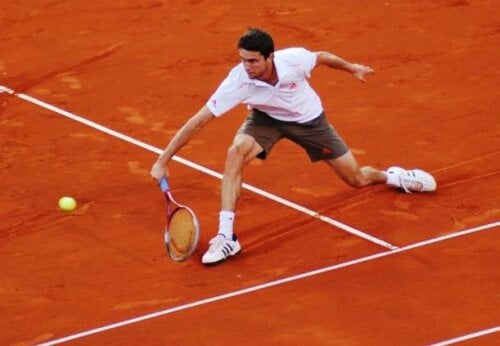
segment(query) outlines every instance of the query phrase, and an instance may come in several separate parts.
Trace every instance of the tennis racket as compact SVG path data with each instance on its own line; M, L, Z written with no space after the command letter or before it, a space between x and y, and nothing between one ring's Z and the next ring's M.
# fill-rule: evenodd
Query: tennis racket
M160 187L166 198L167 204L167 223L165 229L164 239L167 252L173 260L180 262L184 261L192 255L196 249L198 244L200 231L198 219L192 210L188 207L177 203L172 195L167 178L163 177L160 181Z

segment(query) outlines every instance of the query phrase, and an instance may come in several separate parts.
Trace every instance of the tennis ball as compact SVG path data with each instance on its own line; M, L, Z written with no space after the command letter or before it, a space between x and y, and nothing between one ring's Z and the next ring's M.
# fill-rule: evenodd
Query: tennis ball
M76 208L77 204L76 200L74 198L65 196L66 197L61 197L58 202L59 207L63 210L66 211L72 211Z

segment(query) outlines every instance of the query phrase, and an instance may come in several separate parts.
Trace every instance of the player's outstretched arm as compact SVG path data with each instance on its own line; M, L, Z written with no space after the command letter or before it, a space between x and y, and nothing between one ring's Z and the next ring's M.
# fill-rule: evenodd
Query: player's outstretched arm
M373 75L374 71L371 67L355 63L351 63L339 57L332 53L324 51L315 52L317 59L316 66L323 65L332 68L337 69L351 73L357 79L365 83L365 76L372 73Z
M172 139L153 165L150 173L152 177L158 181L160 181L162 177L168 175L168 170L166 166L170 160L184 145L188 143L193 136L213 119L213 115L206 105L194 115L188 119L186 123L182 126Z

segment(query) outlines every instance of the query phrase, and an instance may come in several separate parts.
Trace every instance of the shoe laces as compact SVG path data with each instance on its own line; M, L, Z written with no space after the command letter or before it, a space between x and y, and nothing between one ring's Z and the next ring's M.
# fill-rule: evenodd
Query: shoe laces
M218 235L212 238L209 242L210 246L208 250L210 252L214 252L224 245L228 240L224 235L220 234L218 234Z
M422 190L423 188L423 183L419 181L417 177L416 176L414 171L406 171L405 169L404 176L404 177L399 176L400 186L402 187L405 192L411 194L411 190L418 191Z

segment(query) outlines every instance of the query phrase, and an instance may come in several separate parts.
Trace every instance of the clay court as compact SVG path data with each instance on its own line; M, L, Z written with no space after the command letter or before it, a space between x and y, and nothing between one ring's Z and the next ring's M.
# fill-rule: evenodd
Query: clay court
M9 345L419 345L500 345L500 71L500 4L493 0L404 0L258 1L69 1L27 0L0 4L0 155L0 269L0 345ZM178 161L170 163L170 180L177 199L193 208L201 221L201 240L195 255L185 262L175 263L167 257L164 246L165 202L149 171L158 154L185 120L200 108L239 59L235 43L249 25L263 28L273 35L277 49L298 45L313 50L329 50L344 58L371 66L377 72L362 84L345 73L321 67L313 71L310 82L321 97L328 117L362 164L384 169L393 165L425 168L438 179L438 191L427 194L406 194L382 185L359 190L346 186L324 163L311 164L305 152L291 142L281 141L266 161L252 161L245 171L235 227L244 252L217 266L207 268L199 262L217 228L222 173L227 148L248 111L242 106L213 121L178 153ZM78 200L78 209L68 214L57 207L58 198L68 195Z

